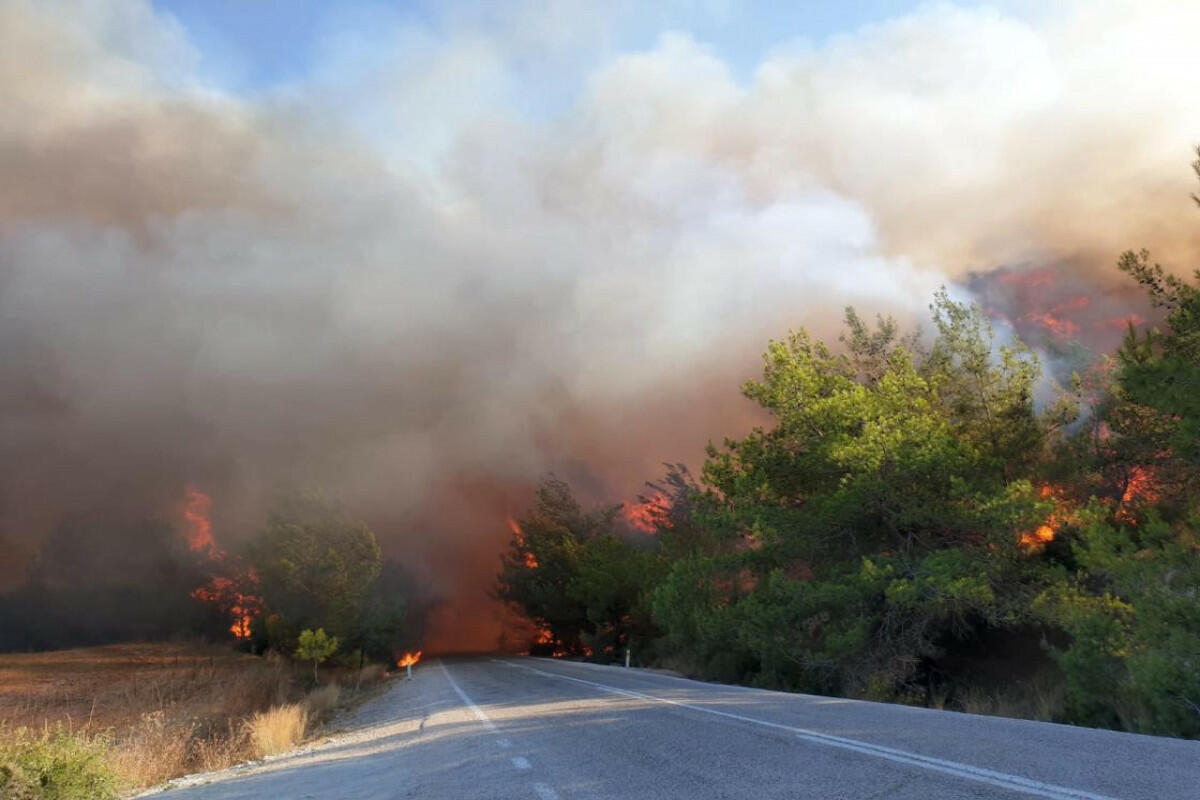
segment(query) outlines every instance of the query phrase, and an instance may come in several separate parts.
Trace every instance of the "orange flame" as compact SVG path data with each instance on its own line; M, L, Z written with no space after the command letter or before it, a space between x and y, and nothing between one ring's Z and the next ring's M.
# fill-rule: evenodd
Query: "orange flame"
M250 639L252 620L261 613L261 598L245 590L259 582L253 570L238 567L225 551L218 546L213 536L210 515L212 500L207 494L193 487L187 487L182 513L183 521L183 534L190 551L204 555L214 571L207 584L192 590L191 597L199 601L213 604L232 619L228 630L237 639Z
M407 652L397 661L397 667L406 668L417 664L420 660L422 655L422 651L416 651L415 653Z
M1039 488L1039 495L1042 500L1053 500L1056 504L1057 508L1051 512L1043 523L1030 532L1025 532L1020 535L1019 545L1028 551L1035 551L1040 549L1050 542L1054 540L1060 527L1066 520L1062 507L1063 499L1063 491L1061 487L1057 487L1046 484Z
M1032 312L1024 317L1029 321L1040 326L1059 339L1066 339L1077 335L1080 331L1080 326L1072 320L1059 318L1053 315L1053 310L1049 312Z
M206 552L213 554L217 549L212 534L210 515L212 500L208 495L192 487L187 487L182 515L184 522L184 535L189 549L193 552Z
M1139 506L1153 503L1162 497L1158 480L1154 470L1149 467L1135 466L1130 470L1125 489L1119 501L1116 518L1124 522L1136 525L1137 520L1133 511Z
M507 519L508 525L519 547L525 548L526 544L525 540L524 533L518 522L510 515ZM523 555L524 566L529 569L537 569L539 566L536 556L529 550L525 549Z
M626 520L632 527L646 533L653 534L671 526L669 515L672 506L670 499L665 493L658 491L650 498L639 498L639 502L624 504L623 512Z

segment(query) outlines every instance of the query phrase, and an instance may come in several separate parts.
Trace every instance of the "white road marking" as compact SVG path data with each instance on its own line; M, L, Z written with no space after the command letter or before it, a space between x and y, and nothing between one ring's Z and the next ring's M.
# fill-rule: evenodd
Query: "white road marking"
M497 663L530 671L541 675L579 683L614 694L671 705L724 718L789 732L808 742L836 747L903 764L951 775L956 777L1055 800L1117 800L1111 797L1047 783L958 762L950 761L764 720L625 689L498 659L492 659Z
M439 658L438 663L450 685L464 703L478 720L485 724L489 730L495 733L498 729L495 724L488 716L462 689L453 678L444 663ZM533 788L540 800L559 800L559 796L555 790L546 784L542 783L534 783ZM510 759L517 770L530 770L532 766L531 762L525 757L517 756ZM507 749L512 747L511 741L506 738L500 738L496 741L500 747Z
M439 659L439 665L451 686L469 709L473 712L474 716L486 726L490 731L495 732L497 731L496 725L479 706L474 703L459 686L450 674L444 663Z

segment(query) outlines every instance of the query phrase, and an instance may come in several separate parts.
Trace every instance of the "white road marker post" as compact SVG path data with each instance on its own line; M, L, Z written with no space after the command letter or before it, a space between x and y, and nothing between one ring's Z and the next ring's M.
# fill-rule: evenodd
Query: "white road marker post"
M627 646L625 653L625 668L629 668L631 660L631 649Z
M407 679L412 680L412 663L406 665Z

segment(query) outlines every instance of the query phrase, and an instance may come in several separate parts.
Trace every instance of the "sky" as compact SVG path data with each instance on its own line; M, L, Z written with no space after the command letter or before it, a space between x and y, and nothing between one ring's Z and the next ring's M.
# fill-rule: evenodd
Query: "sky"
M334 31L345 34L385 20L393 26L412 25L438 30L465 14L462 4L417 2L345 2L333 4L311 0L155 0L154 8L177 19L200 54L200 70L229 91L253 93L304 79L320 66L320 52ZM804 2L796 3L733 3L714 0L694 3L671 2L615 5L626 19L595 18L583 13L572 21L603 35L607 52L648 47L662 30L685 31L705 42L743 78L750 76L764 51L798 41L818 44L830 38L900 14L920 4L911 0L863 0L851 3ZM531 13L552 16L551 7L578 8L583 4L568 2L531 4ZM492 17L512 13L502 4L496 4Z
M801 326L834 342L844 306L917 324L940 285L962 300L987 300L988 276L1053 275L1062 296L1109 297L1094 307L1119 308L1122 279L1113 266L1123 249L1144 247L1179 273L1200 262L1190 165L1200 134L1200 106L1194 102L1200 5L1166 0L900 4L639 3L632 0L406 5L209 0L0 0L0 538L13 556L0 566L0 591L36 559L55 564L53 548L110 548L142 519L177 520L190 489L211 496L215 537L230 547L254 533L273 497L289 486L320 486L374 526L389 554L406 561L457 616L450 628L493 637L485 593L509 528L539 477L555 472L591 503L629 501L671 461L701 466L704 446L763 422L738 388L758 371L765 343Z

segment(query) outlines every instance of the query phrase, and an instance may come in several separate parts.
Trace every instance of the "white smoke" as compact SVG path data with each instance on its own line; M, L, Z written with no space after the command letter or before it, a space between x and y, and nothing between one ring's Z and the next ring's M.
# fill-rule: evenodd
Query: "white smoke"
M186 31L167 14L139 2L0 0L0 453L0 535L38 539L65 510L118 504L155 513L192 481L211 491L228 528L253 524L270 489L287 480L323 484L369 515L392 520L410 553L472 552L469 570L490 569L504 522L479 537L488 514L469 508L481 484L518 487L555 468L600 495L629 495L663 460L694 459L705 440L739 432L752 413L736 395L767 339L803 324L829 336L846 303L867 313L919 314L939 284L997 264L1070 262L1108 282L1117 252L1145 244L1181 258L1194 256L1187 162L1200 122L1189 84L1200 71L1200 54L1184 33L1200 29L1200 5L1081 3L1044 17L940 4L815 45L781 42L743 82L713 49L684 32L665 32L648 51L613 51L609 28L535 46L523 4L485 22L458 6L435 28L390 20L331 31L312 73L278 90L243 97L207 83ZM564 21L604 18L603 5L560 8ZM405 519L432 526L405 535Z

